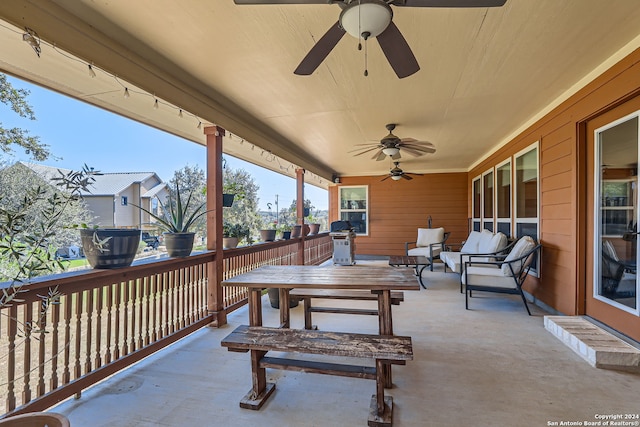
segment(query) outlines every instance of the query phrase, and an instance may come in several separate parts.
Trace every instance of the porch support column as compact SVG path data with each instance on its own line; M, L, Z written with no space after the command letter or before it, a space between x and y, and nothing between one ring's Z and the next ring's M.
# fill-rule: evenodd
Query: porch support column
M296 199L296 212L297 222L295 222L301 226L301 237L298 244L298 250L297 265L305 265L305 258L304 249L305 245L304 220L304 178L305 170L299 167L296 171L297 194Z
M219 327L227 323L226 312L224 308L223 293L221 283L223 276L223 246L222 242L223 206L223 176L222 157L223 139L226 130L218 126L209 126L204 129L206 137L207 157L206 175L207 185L206 200L208 212L206 216L207 238L207 249L216 251L215 262L207 264L207 306L208 314L213 315L214 319L212 326Z

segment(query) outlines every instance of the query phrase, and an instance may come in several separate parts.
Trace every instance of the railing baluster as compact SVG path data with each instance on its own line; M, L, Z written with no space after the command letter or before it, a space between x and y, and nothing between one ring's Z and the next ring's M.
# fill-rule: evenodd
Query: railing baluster
M131 317L130 349L131 352L135 351L137 347L136 342L136 317L138 306L137 302L138 291L137 293L138 284L138 280L131 280L130 283L130 289L131 311L130 309Z
M45 330L47 325L46 312L41 314L42 315L38 324L38 348L39 346L38 355L38 382L37 386L36 395L39 397L45 394L46 390L45 381L45 372L46 350L46 343L45 339L46 337Z
M92 289L87 291L86 309L87 325L86 329L85 366L85 373L91 372L92 337L93 331L92 322L93 304L93 300L94 290Z
M101 349L102 337L102 324L103 326L102 317L102 313L104 301L104 297L105 287L98 287L96 291L96 302L95 306L96 314L96 326L94 354L94 367L98 368L102 366L102 353Z
M106 340L105 363L107 364L111 363L112 359L112 341L113 331L112 327L113 317L112 309L113 305L113 299L114 285L110 284L105 287L106 291L107 316L106 327Z
M58 371L59 355L58 357L59 349L59 334L60 312L60 307L62 303L62 296L58 303L53 305L51 315L52 329L51 334L52 338L51 349L52 354L51 367L52 370L49 385L50 390L55 390L58 386Z
M29 373L31 368L31 334L33 327L30 320L33 319L33 303L28 303L23 306L23 318L22 322L24 329L24 339L23 375L22 402L27 402L31 400L30 377Z
M121 309L120 311L121 303L121 294L122 282L117 282L114 287L115 291L114 297L115 299L115 305L114 314L115 318L114 331L114 341L113 361L120 359L120 325Z
M6 411L8 412L16 408L15 386L16 352L16 347L15 343L17 334L17 322L18 314L16 305L11 305L8 310L9 312L9 323L7 328L8 344L8 352L7 375L8 387L6 405Z

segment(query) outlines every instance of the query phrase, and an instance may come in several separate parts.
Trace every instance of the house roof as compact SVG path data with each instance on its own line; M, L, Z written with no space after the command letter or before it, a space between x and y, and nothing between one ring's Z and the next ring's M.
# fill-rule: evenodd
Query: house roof
M2 70L203 145L207 142L199 124L214 123L226 129L224 152L292 176L294 163L326 181L333 175L385 175L391 162L371 160L371 153L354 157L358 144L377 142L386 134L385 123L397 123L396 136L433 142L437 152L419 157L402 156L402 170L418 173L470 170L482 159L628 54L640 47L640 8L637 0L508 0L502 8L393 7L393 20L411 48L421 68L416 74L399 80L375 40L368 41L363 51L356 50L357 40L345 35L310 77L292 74L304 56L338 19L340 7L316 1L305 4L236 5L232 0L196 0L76 1L13 0L0 2L0 42L4 52L0 60ZM26 26L37 33L41 49L39 58L22 38ZM158 110L151 107L155 99L161 99ZM366 50L368 77L363 76ZM91 65L97 75L92 77L87 66ZM131 96L122 96L126 86Z
M160 183L147 191L140 197L152 197L160 191L166 186L154 172L119 172L115 173L104 173L94 176L95 180L91 185L89 192L80 192L84 197L91 196L110 196L117 195L132 185L137 182L143 182L155 177ZM49 180L60 175L59 171L67 174L71 170L27 162L18 162L32 170L44 179Z

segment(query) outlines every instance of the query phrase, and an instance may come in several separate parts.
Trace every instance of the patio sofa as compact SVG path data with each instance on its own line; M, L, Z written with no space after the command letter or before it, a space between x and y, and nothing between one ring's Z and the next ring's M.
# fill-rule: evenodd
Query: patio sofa
M444 251L440 253L440 258L444 265L444 270L446 273L448 267L455 273L462 273L463 255L468 254L487 254L486 262L492 260L491 255L497 254L507 249L508 241L507 236L500 232L494 233L485 229L480 232L476 231L472 231L462 245L459 251Z

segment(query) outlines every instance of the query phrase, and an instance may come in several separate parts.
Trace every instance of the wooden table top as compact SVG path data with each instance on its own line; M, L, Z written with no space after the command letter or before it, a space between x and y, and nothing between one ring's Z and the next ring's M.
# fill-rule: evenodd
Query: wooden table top
M300 266L296 265L284 266L273 266L269 265L257 268L251 271L226 280L222 282L222 286L243 286L251 288L284 288L307 287L319 289L354 289L377 290L419 290L419 285L411 269L401 269L385 266L373 267L369 265L339 266Z

